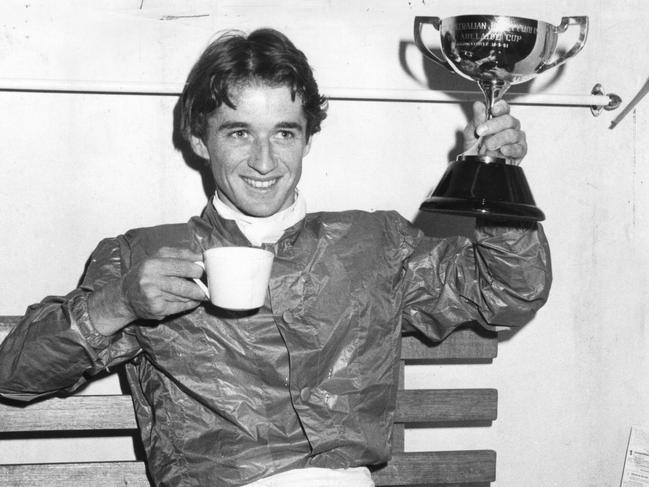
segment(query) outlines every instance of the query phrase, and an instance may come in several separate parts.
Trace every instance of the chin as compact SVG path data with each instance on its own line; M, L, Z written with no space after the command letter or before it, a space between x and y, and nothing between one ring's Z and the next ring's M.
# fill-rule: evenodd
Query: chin
M248 207L242 211L249 216L260 218L263 218L271 216L282 210L281 205L273 205L269 206L263 205L262 206Z
M255 198L241 203L247 203L239 207L242 212L250 216L259 218L268 217L289 207L292 202L287 202L286 198Z

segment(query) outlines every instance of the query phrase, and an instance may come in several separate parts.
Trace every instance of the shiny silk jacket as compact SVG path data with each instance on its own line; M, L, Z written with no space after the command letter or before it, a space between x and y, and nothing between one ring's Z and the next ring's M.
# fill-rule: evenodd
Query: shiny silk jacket
M265 246L276 254L266 304L256 312L236 313L214 308L208 302L190 312L157 322L134 322L109 339L97 333L88 318L86 299L90 292L126 272L130 266L165 246L200 250L220 245L250 245L233 221L221 219L210 204L203 214L186 223L133 230L124 235L102 241L92 256L81 286L65 297L50 297L32 307L0 348L0 395L21 400L78 389L91 375L125 362L150 473L157 486L238 486L286 469L313 466L338 468L381 463L389 458L398 373L401 328L404 323L439 341L462 323L477 322L488 329L495 325L519 326L527 322L547 298L551 280L549 251L541 227L518 228L477 226L474 242L464 237L429 239L395 212L314 213L286 231L277 244Z

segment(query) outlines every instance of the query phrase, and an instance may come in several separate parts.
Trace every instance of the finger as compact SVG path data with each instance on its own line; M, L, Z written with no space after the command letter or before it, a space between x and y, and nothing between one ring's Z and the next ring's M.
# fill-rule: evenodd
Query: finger
M202 260L202 254L198 253L186 248L166 247L161 247L154 256L155 257L180 259L193 261Z
M194 262L201 262L202 258L200 258L193 260L188 260L176 258L161 258L157 259L151 264L155 272L162 276L192 278L200 278L204 272L203 268Z
M472 122L474 126L478 126L487 120L486 107L484 103L477 101L472 104L473 115Z
M197 284L189 280L181 278L169 278L161 281L160 284L160 290L170 296L173 296L176 300L183 301L191 300L200 302L206 299L205 293L202 290Z
M193 309L201 304L201 299L193 299L179 296L157 289L155 296L141 296L141 298L131 303L132 307L139 318L159 320L176 313Z
M476 130L476 133L483 137L488 136L495 136L500 138L502 133L506 133L506 138L511 136L511 131L518 131L520 128L520 121L516 118L506 114L491 119L478 126ZM501 142L505 143L506 139Z
M496 117L511 113L510 112L510 107L509 105L506 101L501 99L494 103L491 110L492 116Z
M464 146L464 150L467 151L473 150L477 141L480 137L476 130L479 125L486 120L486 109L484 104L480 102L476 102L472 106L473 116L471 120L467 123L463 130Z
M523 144L525 140L525 136L523 131L511 128L499 131L483 139L483 145L487 150L496 151L507 145L516 144Z
M501 153L509 158L523 158L526 154L526 148L521 144L510 144L500 148Z
M485 150L481 153L488 156L506 159L507 163L519 165L522 160L525 156L527 152L527 146L525 142L520 143L504 145L497 150Z
M524 158L527 153L527 148L526 135L524 131L519 131L519 139L516 143L504 145L500 150L506 156L510 158L515 159L519 161Z
M163 306L163 310L160 311L156 319L162 319L168 316L177 314L189 311L194 309L199 306L201 302L197 300L181 300L174 296L168 295Z
M198 307L202 303L198 301L189 301L182 303L176 302L170 305L169 310L169 314L167 315L172 315L181 313L192 310Z
M492 108L492 117L484 121L476 126L476 134L483 136L495 133L508 128L520 128L520 121L511 115L509 105L503 100L499 100Z

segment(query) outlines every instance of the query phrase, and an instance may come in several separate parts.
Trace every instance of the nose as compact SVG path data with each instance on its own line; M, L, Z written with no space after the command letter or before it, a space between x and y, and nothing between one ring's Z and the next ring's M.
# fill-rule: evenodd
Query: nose
M260 174L269 174L277 165L273 156L271 144L268 140L258 139L253 145L251 155L249 159L248 165Z

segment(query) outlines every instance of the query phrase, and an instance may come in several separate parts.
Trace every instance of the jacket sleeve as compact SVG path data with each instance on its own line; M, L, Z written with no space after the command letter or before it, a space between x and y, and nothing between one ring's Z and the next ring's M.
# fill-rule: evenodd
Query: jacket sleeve
M536 312L548 299L552 277L549 247L541 225L528 223L504 227L492 226L478 222L473 241L465 237L438 239L424 237L419 240L407 262L406 273L406 290L404 296L404 322L420 331L433 340L441 340L457 327L466 323L476 322L486 329L495 330L500 326L519 327L530 321Z
M39 303L30 306L21 320L0 345L0 395L11 399L25 401L57 393L72 393L88 381L89 377L134 357L140 350L130 325L111 337L99 334L92 325L87 308L87 299L92 291L99 288L109 281L120 277L124 263L123 256L128 247L122 238L103 240L92 255L81 285L66 296L49 296Z

